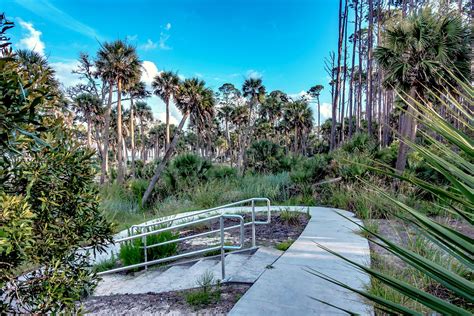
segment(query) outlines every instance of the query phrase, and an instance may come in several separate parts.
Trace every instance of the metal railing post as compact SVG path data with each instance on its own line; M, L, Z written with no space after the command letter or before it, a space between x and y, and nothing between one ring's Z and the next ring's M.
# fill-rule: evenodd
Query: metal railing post
M145 237L142 237L143 246L144 250L144 262L145 262L149 261L147 259L147 236L143 236ZM146 264L145 266L145 270L147 270L148 266Z
M224 245L225 247L224 240L224 218L222 215L220 218L220 229L221 247L221 259L222 277L222 281L226 280L225 279L225 252Z
M253 199L251 203L252 211L252 246L254 249L256 246L256 235L255 218L255 202Z

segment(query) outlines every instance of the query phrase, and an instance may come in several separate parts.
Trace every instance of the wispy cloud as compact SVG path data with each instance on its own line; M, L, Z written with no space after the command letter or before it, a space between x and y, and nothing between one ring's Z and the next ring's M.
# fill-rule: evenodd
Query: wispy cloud
M262 73L258 71L251 69L246 72L246 77L252 79L259 79L263 77Z
M101 39L101 37L94 29L72 17L72 16L61 10L52 4L47 0L16 0L17 3L24 8L36 14L41 17L59 25L65 28L67 28L83 35L89 37L96 39Z
M154 49L156 49L158 45L155 41L154 43L151 39L148 39L147 42L139 46L139 49L145 50L146 51Z
M159 44L159 48L163 50L168 50L172 48L168 46L166 42L170 37L170 35L163 32L161 32L160 35Z
M168 22L165 26L165 30L170 30L172 26L171 27L171 23Z
M29 49L27 50L32 50L42 55L44 55L45 44L41 39L42 32L34 28L33 23L23 21L22 19L18 19L20 25L22 29L26 31L25 37L21 38L18 44L18 48Z

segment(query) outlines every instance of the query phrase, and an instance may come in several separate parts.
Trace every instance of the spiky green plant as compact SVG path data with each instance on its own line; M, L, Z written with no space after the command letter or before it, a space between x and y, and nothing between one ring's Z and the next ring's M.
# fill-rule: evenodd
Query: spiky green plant
M423 122L425 129L419 132L426 141L421 145L405 139L409 147L419 153L431 167L448 181L449 185L432 184L413 175L400 174L391 169L376 167L371 169L415 185L431 194L455 216L465 220L472 229L474 204L474 165L473 116L472 111L457 100L463 100L464 104L473 104L473 87L458 79L456 97L449 97L439 91L429 91L431 103L413 100L408 101L406 96L402 96L407 104L414 104L413 108L417 117ZM448 315L472 315L474 299L474 285L472 278L474 247L474 240L464 232L435 221L378 189L373 189L389 201L401 211L400 219L413 227L433 245L445 254L447 260L454 260L457 267L469 272L460 275L430 259L392 241L366 227L358 226L371 237L372 241L393 255L404 261L407 267L423 276L428 277L450 292L451 296L464 301L462 305L440 298L377 269L363 266L325 247L319 246L368 274L376 281L423 306L423 311L429 310ZM383 297L375 295L369 291L358 290L314 270L308 270L313 274L328 281L355 292L375 303L375 307L383 312L420 315L420 311ZM450 122L439 114L433 104L444 107L447 111ZM451 84L446 80L446 85Z

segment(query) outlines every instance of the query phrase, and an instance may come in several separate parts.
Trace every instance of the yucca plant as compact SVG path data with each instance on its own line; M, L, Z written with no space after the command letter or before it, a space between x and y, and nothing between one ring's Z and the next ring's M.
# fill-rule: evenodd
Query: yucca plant
M369 291L352 288L315 270L307 271L328 281L355 292L373 302L376 309L389 314L406 314L419 315L427 311L450 315L472 315L474 299L474 285L472 278L474 247L474 240L462 231L437 222L375 187L373 189L401 211L396 216L405 223L415 228L420 236L425 237L433 247L437 247L445 256L447 260L454 261L458 270L467 271L461 275L434 261L388 239L368 228L358 225L370 237L372 242L404 261L407 267L421 276L429 278L451 293L451 297L462 300L464 304L456 304L452 301L442 299L408 283L378 270L361 265L325 247L321 247L371 276L372 280L380 283L417 303L421 308L417 310L388 298L375 295ZM433 184L408 173L401 174L380 164L370 169L394 177L398 181L406 181L429 193L453 215L466 221L471 228L473 223L474 197L474 142L472 136L474 131L472 111L457 100L462 100L468 104L473 104L473 87L459 80L455 98L440 91L430 91L428 99L434 102L407 100L410 96L401 96L412 109L415 116L425 126L419 133L425 140L423 146L407 139L402 140L413 150L417 151L430 166L448 181L448 185ZM446 108L448 120L441 116L433 107L434 103ZM445 85L451 84L446 80Z

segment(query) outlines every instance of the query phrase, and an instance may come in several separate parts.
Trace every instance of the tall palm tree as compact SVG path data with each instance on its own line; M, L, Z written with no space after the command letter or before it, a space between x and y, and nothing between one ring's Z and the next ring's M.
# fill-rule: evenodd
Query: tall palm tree
M140 123L140 132L141 154L141 158L144 163L145 161L145 127L147 123L152 121L153 119L153 113L151 108L147 103L142 101L139 101L135 103L136 115Z
M251 126L253 119L253 113L256 107L264 101L266 90L261 78L249 78L244 81L242 88L243 96L249 99L249 125L244 133L243 142L245 148L250 143L253 132ZM239 154L239 163L240 172L243 173L244 172L245 158L245 150L241 150Z
M170 107L169 103L171 97L174 97L178 89L179 85L179 79L176 73L169 71L164 71L157 75L154 79L152 83L153 93L161 98L164 102L166 106L166 132L165 145L167 149L170 143Z
M257 105L262 103L264 99L266 91L265 87L262 82L262 78L249 78L244 81L242 88L243 96L249 99L249 108L250 120L252 119L252 115L254 110Z
M110 84L115 84L117 88L117 143L117 152L118 168L117 179L118 183L122 183L124 178L123 156L122 143L123 145L122 128L122 106L121 102L122 96L122 89L131 81L138 77L141 70L141 65L138 56L134 47L121 40L117 40L110 43L105 42L99 52L99 59L100 61L98 69L102 68L108 75Z
M162 161L158 166L142 199L142 206L144 206L148 200L155 185L159 179L165 167L172 155L179 139L185 123L190 116L193 116L195 120L201 120L197 117L201 115L206 115L211 112L215 104L214 95L211 89L205 87L205 82L196 78L191 79L186 79L179 87L176 93L176 105L181 112L183 116L179 124L177 131L174 136L172 141L168 147Z
M92 148L92 127L94 115L96 115L100 110L101 103L99 99L95 95L87 93L81 93L74 98L74 103L77 110L81 112L87 125L87 144L89 148Z
M319 131L321 123L320 120L320 95L321 91L325 88L321 85L315 85L308 90L308 93L312 98L316 98L318 110L318 129ZM320 133L318 131L318 135L318 137Z
M303 100L298 100L293 102L289 102L286 106L284 110L283 120L285 121L287 126L293 129L294 133L294 152L301 152L304 148L304 135L308 133L311 129L313 125L313 114L311 109L308 105L308 103Z
M126 88L126 92L130 95L130 127L131 160L131 171L132 177L136 177L135 172L135 106L134 101L137 99L142 100L150 96L150 92L146 90L146 84L141 81L130 82L130 85Z
M403 97L407 96L412 106L408 106L406 113L402 113L400 118L401 132L401 139L415 140L417 126L415 111L415 104L425 98L426 88L436 89L446 85L442 78L453 78L448 73L452 73L461 78L469 78L470 40L468 29L463 24L459 16L449 14L441 16L433 12L429 7L417 13L413 14L395 25L389 28L384 32L382 45L376 48L374 56L384 71L384 82L387 86L395 88L402 93ZM400 172L404 172L409 148L406 143L400 142L396 165L396 169Z

